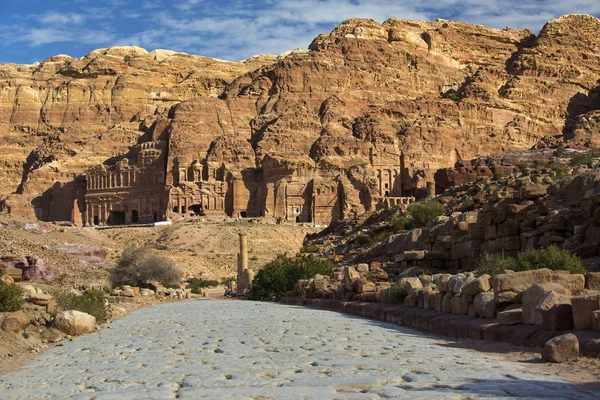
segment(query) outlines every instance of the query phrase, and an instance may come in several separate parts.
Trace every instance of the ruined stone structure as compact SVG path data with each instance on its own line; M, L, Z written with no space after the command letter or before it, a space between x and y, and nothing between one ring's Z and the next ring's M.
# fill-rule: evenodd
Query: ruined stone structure
M239 233L240 243L240 251L238 254L238 262L237 285L237 294L243 295L247 293L251 290L252 286L252 282L254 277L253 271L249 268L248 263L248 252L247 235L244 233Z

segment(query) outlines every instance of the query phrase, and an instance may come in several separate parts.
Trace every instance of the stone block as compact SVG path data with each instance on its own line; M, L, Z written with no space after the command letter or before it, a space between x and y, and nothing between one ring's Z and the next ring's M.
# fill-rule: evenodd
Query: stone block
M461 295L459 296L460 300L460 309L459 314L463 315L467 315L469 312L469 307L473 304L474 296Z
M538 270L526 271L497 275L492 278L492 285L497 303L511 302L515 303L520 301L521 293L533 285L533 284L551 282L553 273L550 269L540 269Z
M356 280L361 277L360 276L360 275L356 269L350 266L346 266L344 270L344 279L345 285L347 290L352 290L355 279Z
M542 314L542 325L544 329L553 330L564 330L573 329L573 319L571 301L571 296L560 294L554 291L550 291L542 297L536 306L536 310Z
M455 284L452 290L454 294L461 294L464 287L465 286L474 281L475 279L474 275L470 274L467 274L461 278L457 279Z
M442 302L444 295L444 293L442 292L435 292L433 295L433 310L440 312L442 311Z
M460 280L465 278L465 275L461 273L457 274L456 274L450 277L447 283L447 288L449 292L454 293L454 288L457 282Z
M403 260L406 261L416 261L423 260L425 259L426 251L424 250L412 250L408 251L405 251L403 255Z
M441 311L445 313L450 313L450 306L451 298L453 297L452 293L448 292L446 292L442 299L441 307Z
M497 233L496 226L494 225L488 225L490 226L485 226L484 231L484 239L486 242L497 238Z
M474 224L469 225L468 230L468 236L470 240L476 240L474 241L484 240L484 237L485 227L479 224L476 223Z
M592 328L596 331L600 331L600 310L597 310L592 312Z
M490 283L491 276L486 274L485 274L480 277L464 285L461 290L461 294L467 295L471 295L473 296L479 293L489 291L491 286Z
M495 317L496 308L495 304L495 300L493 292L481 292L476 295L474 299L474 307L476 312L479 317L491 319Z
M521 246L521 242L519 234L515 236L508 236L504 238L504 250L509 251L513 251L520 250Z
M600 301L599 299L600 295L596 294L592 294L590 295L575 296L571 298L574 328L580 330L590 329L592 326L592 312L600 309Z
M450 279L452 276L451 274L443 274L439 276L437 284L438 290L442 292L446 292L449 291L448 287L448 283Z
M522 311L521 307L516 309L508 310L497 313L497 319L499 324L506 325L511 325L520 324L523 322L522 315Z
M477 316L477 313L475 309L474 303L470 303L468 307L468 313L469 317L474 318L478 317Z
M571 292L563 287L559 284L550 282L539 284L535 284L526 290L522 292L523 323L530 324L539 325L543 324L542 314L536 307L540 301L548 292L553 291L559 294L571 296Z
M359 263L356 268L357 272L366 273L364 272L369 272L369 265L365 263Z
M586 279L585 287L590 290L596 291L600 291L600 272L588 272L585 277Z
M407 291L409 291L412 289L418 289L423 287L422 283L421 282L418 278L414 277L408 277L406 278L402 278L401 283L403 283Z
M521 194L524 199L534 199L545 196L547 192L546 186L538 184L529 184L521 188Z
M412 295L407 295L404 300L403 305L409 307L416 307L417 305L417 300L416 296Z
M575 361L579 359L579 342L577 336L571 333L556 337L555 337L547 341L542 351L542 358L546 361L556 363L560 363L570 361Z
M461 314L461 297L459 296L453 296L450 300L450 312L453 314L457 314L457 315Z
M581 291L585 289L585 276L582 274L557 273L556 273L552 277L552 282L557 283L561 285L572 292L577 292Z

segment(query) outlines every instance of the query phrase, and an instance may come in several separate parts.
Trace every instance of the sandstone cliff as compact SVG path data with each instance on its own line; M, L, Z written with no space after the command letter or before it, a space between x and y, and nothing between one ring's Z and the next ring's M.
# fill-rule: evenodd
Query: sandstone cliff
M218 169L222 179L239 178L248 192L234 201L255 215L283 213L277 200L283 186L298 181L297 196L302 197L305 184L314 185L313 191L335 191L340 210L330 212L337 217L371 208L373 199L388 193L380 178L386 170L396 178L388 191L394 195L419 195L438 169L454 165L457 161L494 153L528 149L544 137L563 134L566 139L596 144L599 136L600 21L592 16L568 15L549 22L536 37L529 30L501 29L442 20L431 22L391 19L382 24L366 19L348 19L329 34L318 35L307 51L294 51L285 57L253 59L242 63L225 63L201 57L132 48L114 48L94 51L80 61L58 55L37 66L1 65L0 128L3 136L1 161L9 173L0 192L7 195L23 181L20 192L38 193L55 181L66 181L89 166L126 151L156 119L152 137L167 137L166 185L173 185L177 165L201 162Z

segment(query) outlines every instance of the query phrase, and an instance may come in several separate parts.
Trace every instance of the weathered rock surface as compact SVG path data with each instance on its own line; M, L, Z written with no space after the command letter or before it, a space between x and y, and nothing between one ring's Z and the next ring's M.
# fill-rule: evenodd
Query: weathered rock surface
M529 364L505 361L499 354L468 351L406 327L358 318L323 310L304 309L268 303L217 301L196 301L184 304L166 304L136 311L96 334L74 339L41 355L27 367L36 374L16 372L1 377L0 388L3 399L33 398L42 399L82 397L82 381L87 385L84 396L101 398L115 395L120 399L161 398L242 398L257 397L269 399L297 398L299 394L316 399L343 398L413 398L432 399L529 398L590 400L597 398L597 388L587 385L570 384L560 377L532 373ZM449 368L458 358L461 362L458 367Z
M371 209L373 201L388 192L393 195L422 193L437 170L480 155L527 149L546 136L563 131L566 137L596 138L598 132L593 113L600 69L592 56L600 41L597 34L600 21L592 16L569 15L549 22L537 37L527 30L496 29L450 21L427 22L392 19L380 24L372 20L351 19L313 41L308 52L295 52L279 59L252 59L242 63L225 63L206 58L132 48L98 49L80 60L58 55L33 66L1 65L0 133L5 132L1 162L8 170L0 194L12 193L18 186L25 199L13 196L6 203L14 213L32 214L31 201L39 193L55 185L46 195L36 198L35 207L43 218L77 220L83 206L75 202L81 187L72 177L116 154L125 154L144 135L165 138L169 151L164 172L165 185L173 185L179 165L199 162L226 179L241 179L246 192L237 200L251 215L285 215L277 200L286 187L300 197L315 193L337 202L318 221L326 221ZM546 193L546 186L534 184L523 187L523 197L538 198ZM297 209L302 219L309 220L309 209ZM491 171L476 167L478 175L491 176ZM387 173L390 180L385 188L380 177ZM459 247L468 253L470 245Z
M4 332L14 332L18 333L27 327L30 323L30 318L22 311L17 311L8 314L4 319L2 323L1 328Z

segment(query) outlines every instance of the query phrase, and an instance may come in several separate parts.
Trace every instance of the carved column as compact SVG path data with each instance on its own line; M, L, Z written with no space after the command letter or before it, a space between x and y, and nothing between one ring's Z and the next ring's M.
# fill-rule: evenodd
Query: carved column
M436 194L435 189L435 182L429 181L425 184L427 185L426 188L427 192L426 193L426 198L430 199L434 198Z
M247 277L248 261L247 236L245 233L239 233L240 245L240 250L238 256L238 266L237 289L238 293L244 293L248 288L248 282L246 281Z

